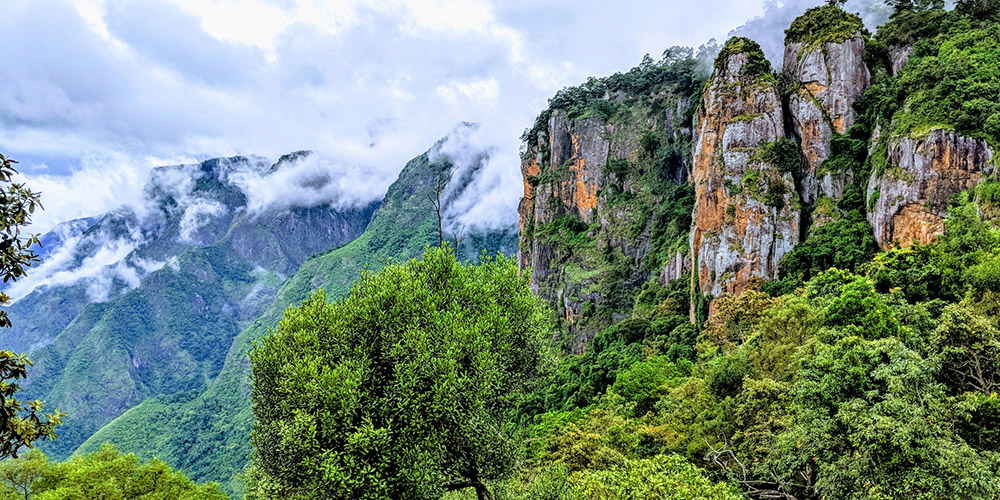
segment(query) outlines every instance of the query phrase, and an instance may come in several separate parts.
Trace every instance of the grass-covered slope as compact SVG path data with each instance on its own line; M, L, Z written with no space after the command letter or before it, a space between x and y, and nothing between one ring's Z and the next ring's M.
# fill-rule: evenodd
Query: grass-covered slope
M76 454L93 452L104 442L111 442L124 451L146 458L156 457L183 471L196 481L219 480L229 492L238 492L242 486L236 475L243 470L250 452L249 435L252 425L249 397L248 352L254 340L261 338L277 323L286 308L302 301L315 289L324 289L331 298L338 297L347 291L361 269L379 269L390 261L406 260L420 255L426 246L438 244L437 219L428 199L441 176L452 166L446 162L433 163L426 153L411 160L390 187L381 205L363 234L351 242L308 259L279 289L272 304L231 342L224 366L218 376L203 390L150 399L131 409L97 432L77 449ZM460 243L460 254L467 259L476 259L480 251L513 253L517 238L513 228L506 231L472 234Z

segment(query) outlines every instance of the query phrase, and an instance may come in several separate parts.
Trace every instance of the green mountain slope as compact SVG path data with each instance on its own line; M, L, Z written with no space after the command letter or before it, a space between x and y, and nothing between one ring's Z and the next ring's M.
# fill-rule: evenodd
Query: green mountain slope
M105 442L111 442L124 451L136 453L140 457L156 457L181 470L197 481L213 480L222 482L229 492L238 492L241 487L237 475L244 467L251 449L248 438L253 423L249 400L248 359L246 355L254 340L261 338L276 324L287 307L301 302L313 290L324 289L331 298L344 294L361 269L379 269L391 260L404 260L418 256L426 246L438 244L437 219L428 199L439 179L454 167L446 161L432 162L433 152L449 139L444 139L428 152L411 160L393 183L364 233L350 243L308 259L280 288L273 303L247 328L233 340L221 372L204 390L149 399L128 411L95 433L77 449L76 454L92 452ZM516 227L504 231L482 232L470 235L461 242L459 251L467 259L475 259L482 250L514 254L516 247ZM487 157L483 156L476 161L485 162Z
M103 268L94 282L100 284L100 274L109 275L106 300L89 304L81 291L87 283L41 287L22 300L35 318L62 303L86 304L67 326L44 347L31 353L35 366L24 386L26 394L68 413L58 440L41 446L52 458L65 458L94 432L146 398L204 388L221 371L232 339L269 305L284 277L311 254L351 240L364 230L377 204L336 210L326 206L249 213L245 194L226 178L231 169L246 167L245 158L209 160L197 166L166 167L157 171L146 193L154 208L144 215L125 209L108 214L86 231L73 249L73 260L83 263L106 247L109 238L130 237L134 248L124 259ZM221 208L192 229L188 209L177 199L181 196L206 200ZM180 194L159 192L168 184L155 181L158 174L195 180L193 188ZM132 263L157 262L160 268L150 271L134 286L120 280L122 268L138 273ZM66 318L54 317L50 329Z

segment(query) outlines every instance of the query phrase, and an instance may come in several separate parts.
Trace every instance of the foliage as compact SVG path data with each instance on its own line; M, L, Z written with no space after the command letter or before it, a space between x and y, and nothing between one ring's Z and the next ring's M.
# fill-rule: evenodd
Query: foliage
M795 19L785 31L785 43L804 43L804 50L829 43L840 43L860 34L865 37L869 36L862 20L858 15L846 12L839 5L829 4L807 9L804 14Z
M74 457L65 462L50 462L41 452L33 451L20 459L0 462L0 498L13 500L18 498L44 500L98 498L110 500L222 500L228 497L213 483L199 485L192 482L182 473L174 471L162 462L155 459L142 464L134 454L123 455L111 445L104 445L96 452L86 455Z
M16 381L27 376L27 367L32 363L22 354L16 354L6 350L0 352L0 458L17 457L20 447L33 448L34 441L56 438L55 428L62 423L63 414L58 409L50 414L42 414L42 402L37 400L25 402L20 401L14 396L21 390Z
M694 466L675 455L661 455L651 459L629 460L621 465L607 470L589 471L580 475L579 483L589 494L588 498L614 500L636 500L650 498L669 500L694 499L735 500L743 497L730 486L724 483L712 483Z
M959 10L951 13L940 34L930 39L923 39L915 45L910 61L898 78L892 82L897 96L897 108L905 111L896 113L893 118L893 134L919 133L930 128L950 128L964 134L985 139L996 148L1000 141L1000 56L1000 22L987 23L982 17L966 17Z
M0 354L0 459L17 456L22 447L32 448L35 441L56 438L55 428L62 423L61 418L66 415L57 411L44 415L41 401L19 401L15 395L22 390L17 380L27 377L27 367L33 363L24 356L4 349ZM38 235L28 237L20 235L22 228L29 224L36 208L40 208L40 195L32 191L23 184L12 181L16 172L12 165L15 161L0 154L0 183L5 184L0 191L0 264L0 275L5 283L24 277L27 268L39 259L33 248L40 245ZM6 310L0 310L0 327L8 327L12 325ZM6 305L11 300L4 292L0 292L0 305Z
M633 97L651 93L656 89L669 86L680 95L690 95L699 90L704 79L704 75L699 74L699 62L710 54L712 48L704 48L696 55L693 49L684 47L672 47L664 52L661 60L655 61L647 54L639 65L624 73L618 73L602 78L591 77L582 85L562 88L548 102L548 107L538 115L532 127L525 130L521 138L526 149L540 146L538 139L539 134L545 132L554 110L566 110L572 119L587 116L596 116L606 121L617 112L618 106L613 96L623 94Z
M754 153L752 161L763 163L775 167L783 174L788 173L792 174L794 178L800 179L805 161L798 144L791 140L783 137L775 141L766 143L760 146Z
M749 78L755 78L770 75L771 71L771 66L758 43L745 37L733 37L728 40L716 57L714 66L716 75L722 74L725 70L730 57L737 54L743 54L747 60L743 66L742 74Z
M987 396L996 395L1000 390L1000 331L996 323L997 319L995 315L1000 297L991 292L987 296L974 301L969 295L962 302L947 306L934 333L933 342L939 349L938 358L943 368L943 378L956 392L975 391Z
M797 284L805 282L822 272L833 267L849 270L858 270L860 266L869 262L878 250L878 245L874 237L872 228L860 210L851 210L836 221L826 223L812 230L805 241L795 246L780 262L780 281L768 285L769 290L784 293L792 292Z
M282 495L294 498L439 498L444 491L467 488L484 489L482 481L508 475L518 450L507 421L523 387L541 372L545 358L541 337L542 310L512 258L483 259L479 265L460 265L448 248L427 250L421 259L387 266L380 273L364 273L346 297L328 305L323 294L314 295L299 307L288 310L277 329L252 352L254 427L254 463Z

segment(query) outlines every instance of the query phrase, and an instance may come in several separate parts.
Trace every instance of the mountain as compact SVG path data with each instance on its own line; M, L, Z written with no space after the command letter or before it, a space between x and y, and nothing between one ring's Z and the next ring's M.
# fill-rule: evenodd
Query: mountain
M460 180L465 172L476 172L489 158L481 153L465 164L453 163L442 151L449 141L458 141L453 134L407 164L390 187L364 232L353 241L309 258L280 286L272 302L241 332L227 344L227 353L219 375L202 387L145 400L97 431L76 450L77 454L91 452L107 441L141 457L156 457L181 470L197 481L213 480L222 482L229 492L239 491L241 485L236 475L243 470L251 450L247 437L252 425L249 396L249 370L247 353L253 342L277 324L286 308L299 303L313 290L324 289L331 299L346 293L361 269L377 270L390 261L418 257L426 246L438 244L437 218L428 199L443 179L454 179L443 195L446 217L450 204L463 196L469 184ZM459 252L465 259L476 259L482 251L512 255L516 250L516 228L490 231L474 231L460 241Z
M639 294L662 286L688 305L691 319L701 323L713 309L714 299L724 294L739 295L751 287L782 288L834 265L852 267L870 258L877 249L932 242L942 231L952 197L987 180L995 159L985 126L968 121L964 131L928 110L916 109L933 95L914 81L917 69L906 63L915 51L914 17L902 16L872 37L859 17L832 5L810 9L787 29L783 65L773 69L757 42L739 37L730 39L715 59L710 76L699 73L694 59L648 61L630 71L559 91L525 136L521 168L526 190L521 202L520 260L523 268L533 268L532 288L556 307L571 350L580 352L595 333L627 316ZM858 245L850 253L834 246L837 240ZM969 101L963 109L974 109L981 101ZM937 78L921 67L921 78Z
M20 344L39 347L30 354L35 365L24 385L26 394L68 413L58 439L41 447L54 458L66 457L95 431L146 398L202 388L220 372L231 340L267 307L281 282L312 254L352 240L364 230L378 202L335 208L330 206L294 207L254 212L248 208L248 195L235 180L238 175L268 176L281 167L250 158L236 157L155 169L145 190L146 207L116 209L93 222L85 230L65 233L39 268L41 277L48 278L15 303L10 313L15 324L21 323ZM75 231L89 221L71 224Z
M519 259L522 269L532 268L531 288L556 308L569 350L580 352L595 333L622 319L644 284L685 259L694 198L688 179L692 147L692 118L696 105L695 96L705 77L693 55L676 54L677 58L647 63L630 71L559 91L524 138L525 146L521 164L525 191L519 207L521 225ZM704 53L698 55L702 62L712 54Z

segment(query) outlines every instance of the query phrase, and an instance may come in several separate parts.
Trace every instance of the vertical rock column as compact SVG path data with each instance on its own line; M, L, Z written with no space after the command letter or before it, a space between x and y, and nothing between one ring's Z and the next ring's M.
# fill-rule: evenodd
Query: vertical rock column
M813 43L806 41L787 43L784 54L783 75L792 87L788 105L794 133L798 136L807 164L803 174L801 195L806 203L813 203L821 194L838 201L842 196L844 187L851 182L850 172L823 172L819 165L831 155L831 140L834 132L843 134L855 123L856 113L852 104L870 87L870 74L864 61L865 43L861 33L857 33L841 43Z
M690 243L696 269L692 276L692 289L715 296L725 292L741 294L752 278L770 279L776 276L778 260L798 242L800 215L793 177L779 166L767 163L768 145L784 137L784 131L781 98L769 66L758 44L744 38L734 38L728 42L716 62L715 71L702 97L702 105L698 112L692 175L696 199Z
M556 257L556 247L534 236L533 230L555 221L559 216L570 215L578 218L585 223L591 223L598 215L598 193L604 182L604 169L609 153L609 143L604 138L604 124L597 118L587 118L576 121L569 119L565 110L554 110L544 132L539 133L537 145L522 158L521 168L525 192L519 206L520 224L520 237L518 255L520 268L533 268L531 285L534 292L550 302L562 301L559 292L562 288L542 286L556 270L552 260Z

